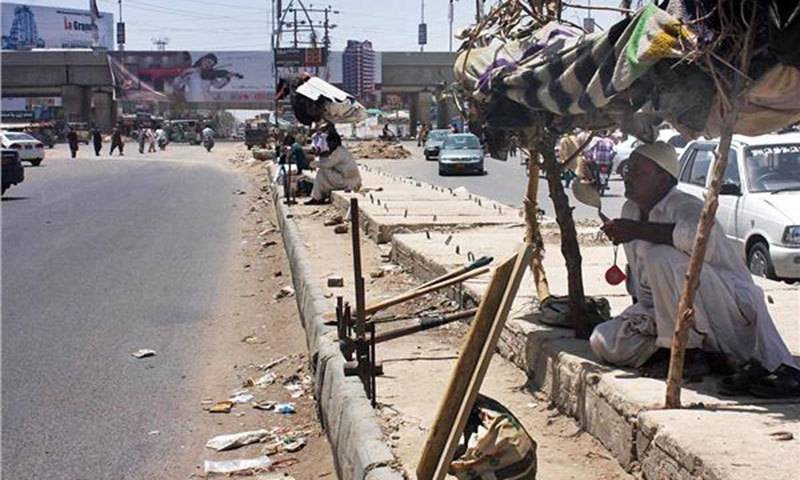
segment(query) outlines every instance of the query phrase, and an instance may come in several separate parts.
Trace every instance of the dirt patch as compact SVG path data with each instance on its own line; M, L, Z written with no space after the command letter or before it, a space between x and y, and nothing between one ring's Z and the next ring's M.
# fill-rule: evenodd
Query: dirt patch
M379 140L370 140L366 141L348 143L347 147L356 158L363 159L403 159L412 156L411 152L404 147L399 143L395 143Z

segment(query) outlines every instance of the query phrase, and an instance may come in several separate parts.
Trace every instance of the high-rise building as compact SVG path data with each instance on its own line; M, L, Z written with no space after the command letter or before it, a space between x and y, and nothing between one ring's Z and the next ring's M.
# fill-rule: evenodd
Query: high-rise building
M347 45L343 53L343 84L344 90L351 94L361 101L367 103L373 100L375 92L375 54L370 41L347 40Z
M22 5L14 7L14 15L8 36L4 35L2 39L2 49L27 49L41 47L45 46L44 41L39 37L38 30L34 14L28 6Z

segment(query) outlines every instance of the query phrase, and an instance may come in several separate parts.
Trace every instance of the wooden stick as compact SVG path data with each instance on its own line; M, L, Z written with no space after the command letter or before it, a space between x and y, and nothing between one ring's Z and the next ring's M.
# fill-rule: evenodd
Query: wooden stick
M444 478L485 374L511 306L515 298L525 270L530 260L533 248L531 244L526 244L516 255L498 267L482 300L459 358L451 376L448 388L440 404L437 416L425 444L417 469L417 480L440 480Z
M575 330L576 339L588 339L591 334L591 330L586 313L586 304L582 278L582 259L577 238L577 234L571 208L560 177L561 169L560 165L555 157L555 136L547 133L539 144L539 148L544 160L544 168L547 176L549 193L553 203L561 235L561 250L568 273L569 319Z
M530 264L530 268L534 277L534 281L536 286L538 300L542 301L550 296L550 290L543 264L543 258L544 246L539 226L538 217L538 206L539 164L536 158L538 154L534 148L528 148L529 154L528 167L529 175L524 204L524 211L526 223L526 231L525 242L533 245L534 249Z
M689 332L694 322L694 300L698 288L708 240L714 225L720 188L726 167L736 120L742 101L744 78L736 76L732 94L733 106L724 113L721 129L720 142L715 152L715 161L711 180L699 221L684 285L680 299L671 349L665 399L665 408L681 408L681 389L686 346ZM741 70L748 73L752 51L752 41L755 28L748 29L741 55ZM753 21L757 10L753 8Z
M488 267L484 267L475 270L469 271L461 275L433 285L420 289L416 289L397 296L369 306L365 310L365 315L368 316L378 311L421 296L431 292L439 290L462 282L468 279L485 274L491 269Z

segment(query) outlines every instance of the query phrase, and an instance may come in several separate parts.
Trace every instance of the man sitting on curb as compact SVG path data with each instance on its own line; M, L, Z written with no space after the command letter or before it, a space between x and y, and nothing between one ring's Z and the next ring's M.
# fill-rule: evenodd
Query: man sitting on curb
M615 365L639 367L671 347L679 301L703 204L702 200L677 190L678 160L674 148L663 142L640 145L632 152L624 178L626 202L620 218L606 222L603 229L615 245L623 243L629 267L628 290L636 302L617 317L596 327L590 338L591 349L602 359ZM754 282L739 253L724 234L719 224L715 223L709 239L695 302L694 327L689 333L687 359L697 358L697 351L717 352L739 368L738 372L722 380L720 390L726 394L748 393L766 397L783 397L800 395L800 370L778 332L767 310L763 292Z
M334 128L330 127L327 136L327 145L330 152L326 155L321 155L311 195L312 199L304 203L308 205L317 205L326 203L330 201L331 192L337 190L349 190L356 191L361 188L362 180L355 159L342 143L341 138Z

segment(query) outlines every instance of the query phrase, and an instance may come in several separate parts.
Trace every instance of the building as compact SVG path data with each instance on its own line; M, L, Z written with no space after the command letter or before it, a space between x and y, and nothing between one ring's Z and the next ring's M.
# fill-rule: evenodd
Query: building
M39 48L44 47L45 43L43 39L39 37L36 21L34 14L28 6L22 5L14 6L14 12L10 30L7 35L2 35L2 49L8 50Z
M342 63L343 73L343 84L344 90L351 94L364 103L370 103L374 100L376 76L375 68L375 54L370 41L347 40L347 45L343 53Z

